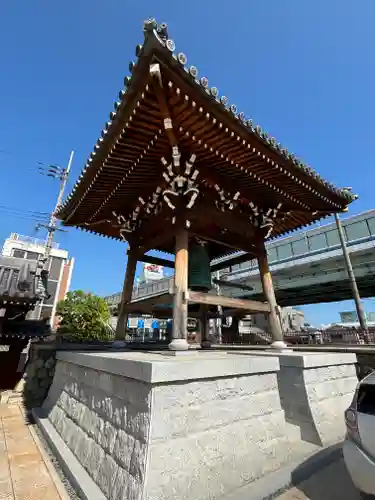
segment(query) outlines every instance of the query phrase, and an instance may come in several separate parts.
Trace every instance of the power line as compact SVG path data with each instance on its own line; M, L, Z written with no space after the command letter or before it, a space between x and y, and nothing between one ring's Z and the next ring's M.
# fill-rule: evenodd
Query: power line
M38 219L34 217L28 217L22 216L18 214L14 214L10 213L2 214L0 211L0 219L2 215L5 215L7 219L13 219L29 221L34 223L35 226L35 223L46 223L49 221L46 219Z
M0 211L3 210L8 210L12 212L18 212L27 214L31 214L44 216L49 217L50 215L48 212L34 211L26 209L24 209L16 207L9 207L4 205L0 205Z
M39 160L34 161L35 166L26 166L22 168L22 172L26 170L36 172L49 177L59 178L60 180L63 175L64 171L62 168L57 165L51 164L47 164ZM0 155L4 155L9 156L13 158L19 156L13 152L2 148L0 148ZM8 165L0 165L0 171L6 169L15 170L14 166Z
M13 208L2 205L0 205L0 214L9 218L15 218L37 222L44 222L48 221L49 214L45 212L40 212L28 210L17 208Z
M16 212L8 210L0 210L0 215L7 215L15 217L26 218L27 218L31 220L35 220L48 221L48 217L43 215L23 213L21 212Z

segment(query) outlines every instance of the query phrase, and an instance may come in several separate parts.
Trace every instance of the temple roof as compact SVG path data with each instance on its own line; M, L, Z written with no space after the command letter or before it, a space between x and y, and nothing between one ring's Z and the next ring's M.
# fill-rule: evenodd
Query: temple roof
M176 51L174 42L169 38L165 24L159 25L152 19L144 23L144 43L136 47L137 60L129 65L130 75L124 78L125 87L121 91L107 122L75 186L56 214L66 225L75 226L110 237L122 239L118 223L119 218L138 217L142 206L152 207L152 200L163 188L163 168L171 156L171 142L175 141L186 163L192 160L199 173L199 182L208 189L216 190L224 201L227 192L236 193L236 199L240 204L249 206L254 213L280 211L280 217L276 219L271 237L276 237L310 224L335 212L342 212L355 197L349 189L340 189L325 180L249 119L224 97L219 94L217 87L210 86L207 78L199 75L197 67L188 64L186 54ZM154 248L169 252L169 245ZM155 86L156 73L162 92ZM213 252L216 257L224 253L217 250ZM150 210L141 215L147 219ZM201 199L197 206L203 208Z
M33 305L43 297L39 293L37 285L36 271L37 265L37 261L30 261L20 258L0 256L0 308L7 304Z

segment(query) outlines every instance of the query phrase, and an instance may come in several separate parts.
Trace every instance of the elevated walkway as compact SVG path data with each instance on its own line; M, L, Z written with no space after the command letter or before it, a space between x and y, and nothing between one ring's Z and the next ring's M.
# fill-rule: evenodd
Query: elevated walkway
M330 223L293 236L270 242L267 248L277 299L280 306L288 306L345 300L352 298L350 284L348 279L337 230L335 223ZM362 298L375 296L375 209L342 220L353 267L360 293ZM238 282L254 290L249 291L223 286L220 291L224 295L259 300L263 300L257 260L252 260L221 270L219 279ZM170 289L172 278L166 278L156 282L142 285L133 290L133 300L142 300L165 293ZM106 298L110 305L116 308L121 298L121 292ZM222 259L217 262L226 261Z

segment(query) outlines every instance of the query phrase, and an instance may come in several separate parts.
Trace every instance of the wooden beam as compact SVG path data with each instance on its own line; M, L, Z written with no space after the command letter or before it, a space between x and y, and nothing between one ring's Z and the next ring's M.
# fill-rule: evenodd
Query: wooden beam
M172 294L168 292L161 293L163 294L150 297L146 297L142 299L135 301L129 303L125 305L125 310L129 313L147 313L152 311L155 306L159 305L172 303L173 298Z
M195 231L193 230L194 231L189 231L189 235L195 237L196 237L202 240L226 247L231 250L235 252L236 252L241 248L234 244L230 244L222 240L205 235L203 230L199 230Z
M216 264L211 264L211 272L219 271L220 270L231 267L235 265L241 264L245 262L250 261L254 259L254 256L248 253L242 253L227 259L225 261L214 263Z
M196 219L201 221L205 220L207 223L214 224L223 229L225 229L230 233L234 233L249 238L253 238L255 234L255 229L249 221L239 214L228 212L222 212L214 207L207 204L203 206L200 204L194 209L189 211L188 218L190 220Z
M174 262L170 260L165 259L158 257L146 255L142 255L144 256L138 258L138 261L141 262L158 265L162 266L167 268L174 269Z
M162 76L160 64L156 63L151 66L152 83L162 116L163 117L164 127L168 140L172 148L178 146L178 139L176 136L173 124L171 111L169 108L167 97L165 90L163 86Z
M269 313L271 309L269 304L267 303L250 300L245 300L214 295L209 294L202 292L198 292L189 290L188 295L188 299L190 303L194 303L218 306L236 309L241 309L245 311L254 312L258 312Z
M239 317L240 319L249 314L245 311L241 309L229 309L227 308L223 310L221 314L218 312L209 312L209 317L212 318L219 318L234 317Z
M253 291L254 289L253 287L240 283L241 282L223 280L214 278L212 282L221 286L225 286L231 288L238 288L247 291Z
M115 336L116 340L125 340L127 326L128 314L126 306L131 300L133 289L137 260L137 249L131 246L128 252L128 258L122 294L121 300L119 308L119 312Z
M155 234L154 232L150 237L143 240L140 244L143 255L147 252L151 250L156 250L164 245L171 240L171 234L172 224L170 227L165 225L162 230Z
M241 250L251 253L255 256L257 251L253 241L255 233L253 226L244 218L233 213L222 212L211 206L204 204L200 204L196 209L189 211L187 218L191 223L191 227L190 231L195 233L204 240L211 241L229 247L237 252ZM205 232L204 225L214 225L226 231L222 234L217 234L213 237Z

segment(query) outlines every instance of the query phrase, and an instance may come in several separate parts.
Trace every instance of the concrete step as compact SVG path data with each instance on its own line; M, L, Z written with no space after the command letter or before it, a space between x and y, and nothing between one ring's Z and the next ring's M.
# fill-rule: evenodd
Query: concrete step
M23 403L23 396L22 392L12 391L4 391L0 393L0 404L14 404Z

